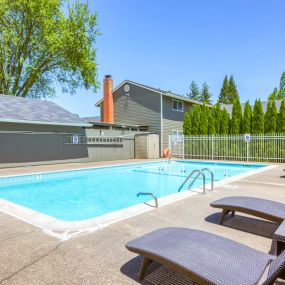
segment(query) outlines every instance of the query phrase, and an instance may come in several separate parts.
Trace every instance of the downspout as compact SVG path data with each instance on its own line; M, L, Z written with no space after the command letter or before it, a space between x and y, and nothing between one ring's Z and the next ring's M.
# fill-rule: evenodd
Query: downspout
M160 137L161 135L160 144L160 155L162 158L163 152L163 148L162 150L163 146L163 96L161 92L160 94L160 121L161 121L160 124L161 129L160 132L161 130Z

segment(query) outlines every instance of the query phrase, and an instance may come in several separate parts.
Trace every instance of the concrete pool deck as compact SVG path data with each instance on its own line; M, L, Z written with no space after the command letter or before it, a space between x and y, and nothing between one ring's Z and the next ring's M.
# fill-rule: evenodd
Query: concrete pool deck
M210 202L222 197L235 195L254 196L285 202L285 174L283 165L230 183L226 185L215 188L215 192L204 195L196 195L113 224L89 234L85 234L63 242L46 234L40 229L6 214L0 212L0 284L110 284L140 284L136 279L139 266L140 258L125 249L125 245L129 240L155 229L166 226L178 226L199 229L214 233L237 241L265 252L270 250L272 234L276 228L276 224L237 214L234 218L226 220L223 226L218 225L219 214L217 210L209 206ZM113 165L114 161L105 163L53 165L5 169L0 169L0 176L15 175L26 173L49 171L105 165ZM285 284L280 281L275 284ZM139 162L132 159L130 162Z

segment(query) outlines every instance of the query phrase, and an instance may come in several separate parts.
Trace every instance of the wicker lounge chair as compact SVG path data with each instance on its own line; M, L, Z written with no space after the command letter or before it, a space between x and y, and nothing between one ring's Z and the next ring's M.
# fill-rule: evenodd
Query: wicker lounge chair
M222 224L225 216L231 212L233 217L236 211L255 216L281 224L285 218L285 204L269 200L252 197L242 197L239 196L235 197L228 197L220 199L209 204L213 207L223 209L220 219L220 224Z
M193 281L199 284L206 285L246 285L261 284L266 285L273 284L276 279L280 277L285 268L285 250L278 257L261 252L247 246L222 237L205 232L191 229L170 227L159 229L136 239L130 242L126 245L127 249L143 256L143 260L141 266L138 279L142 279L149 264L153 261L155 261L188 277Z

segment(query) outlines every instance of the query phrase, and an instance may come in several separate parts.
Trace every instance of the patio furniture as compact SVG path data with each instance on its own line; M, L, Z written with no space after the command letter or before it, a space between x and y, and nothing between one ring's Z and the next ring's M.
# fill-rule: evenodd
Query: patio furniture
M279 224L285 219L285 204L265 199L258 198L252 197L232 196L234 197L228 197L217 200L209 204L213 207L222 209L222 212L219 223L222 224L225 216L231 212L233 217L236 211L262 218L268 220L275 222Z
M139 279L143 278L149 264L153 261L155 261L173 270L190 278L194 282L204 285L246 285L261 284L266 285L273 284L276 279L281 276L285 268L285 251L281 252L278 257L264 253L234 241L212 234L202 231L184 228L170 227L156 230L129 242L126 246L128 250L143 256L139 275Z

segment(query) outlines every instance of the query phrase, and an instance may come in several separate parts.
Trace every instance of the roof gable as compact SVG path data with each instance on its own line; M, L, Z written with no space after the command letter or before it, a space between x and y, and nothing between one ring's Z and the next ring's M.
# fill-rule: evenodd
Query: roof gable
M129 80L124 80L124 81L114 88L113 91L114 92L120 88L122 86L127 83L132 84L145 89L150 90L159 94L162 94L163 96L172 97L172 98L187 102L188 102L199 105L203 105L203 103L191 99L181 95L176 94L170 91L163 90L159 88L150 87L150 86L139 83ZM101 98L95 105L95 106L99 107L103 101L105 99ZM208 105L206 106L210 106L212 105Z

